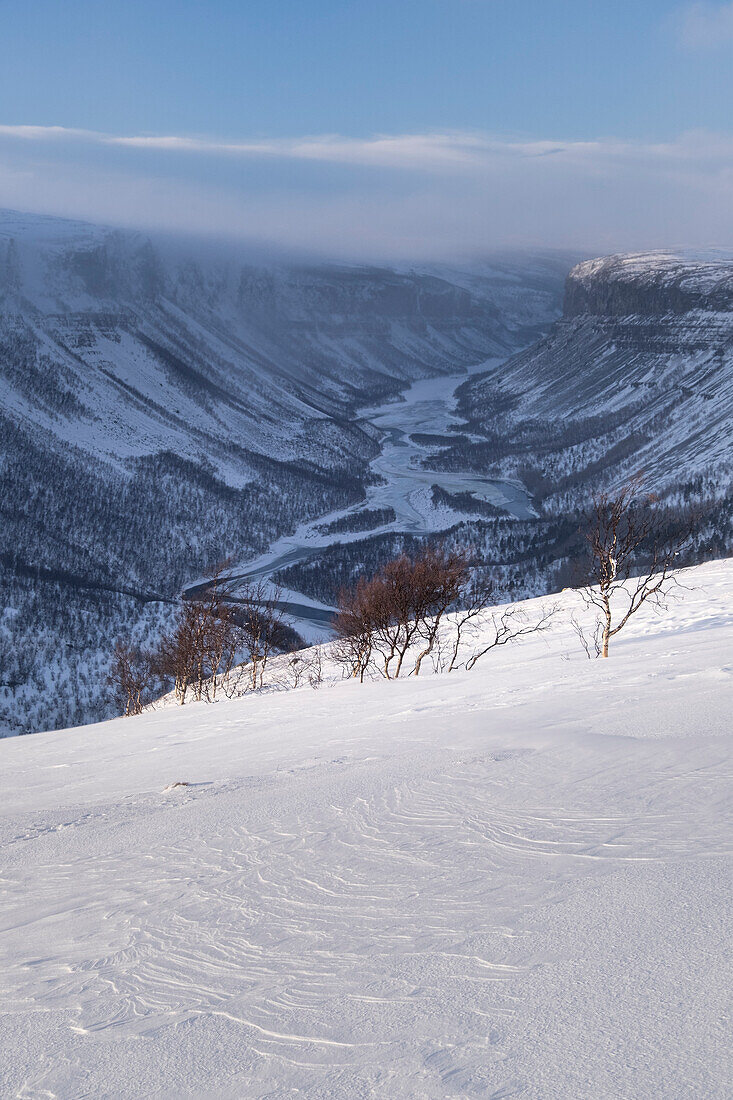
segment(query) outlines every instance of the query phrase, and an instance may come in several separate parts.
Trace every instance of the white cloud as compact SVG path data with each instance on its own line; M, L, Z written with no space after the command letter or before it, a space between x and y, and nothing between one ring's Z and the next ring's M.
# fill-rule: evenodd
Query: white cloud
M77 138L96 140L103 136L93 131L57 126L15 125L8 125L0 124L0 136L13 137L23 140L44 141Z
M99 137L107 143L137 148L188 152L212 155L295 159L381 167L431 169L458 168L470 165L487 147L486 139L461 132L443 134L379 135L363 140L346 138L336 135L315 136L295 139L248 141L221 141L171 136Z
M485 134L459 131L440 133L380 135L359 139L334 135L310 136L290 139L228 140L172 135L112 135L101 132L52 126L0 125L0 137L17 138L25 141L90 144L153 152L187 153L210 157L239 157L249 159L287 159L424 172L449 171L464 174L512 160L524 160L551 156L568 163L597 167L604 163L668 164L689 162L700 158L726 161L733 157L733 136L692 132L667 143L643 143L610 139L591 141L516 140L495 138Z
M693 50L707 50L733 46L733 0L729 0L725 3L698 2L691 5L682 11L679 25L681 42L686 47Z
M365 139L337 136L224 141L205 137L132 135L124 136L55 127L0 126L0 205L146 228L187 229L239 238L252 237L341 256L370 258L443 256L461 251L519 244L598 249L725 245L733 241L733 134L688 133L666 143L638 143L613 139L576 141L501 139L487 134L462 132L371 136Z

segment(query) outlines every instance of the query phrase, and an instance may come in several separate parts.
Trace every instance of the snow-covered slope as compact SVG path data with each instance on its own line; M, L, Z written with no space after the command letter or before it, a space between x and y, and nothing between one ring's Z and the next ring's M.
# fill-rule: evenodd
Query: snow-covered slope
M701 565L685 576L690 589L663 619L636 617L605 662L584 659L566 617L553 632L496 653L470 672L362 686L354 682L158 712L87 728L0 742L2 873L0 1093L4 1096L189 1097L493 1097L724 1100L732 1078L724 1028L730 987L730 860L733 562ZM565 616L578 596L564 593Z
M464 386L464 408L475 425L497 438L497 457L534 466L556 508L568 503L562 492L592 482L599 474L608 482L642 468L657 489L670 490L695 482L698 487L726 489L733 470L733 254L719 251L707 253L651 253L615 256L581 263L567 277L564 316L545 339L511 359L499 372Z

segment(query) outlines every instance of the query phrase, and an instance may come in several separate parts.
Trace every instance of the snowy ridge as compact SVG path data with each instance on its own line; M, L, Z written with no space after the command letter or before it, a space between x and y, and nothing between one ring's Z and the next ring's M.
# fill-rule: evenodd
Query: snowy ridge
M606 661L585 661L566 617L551 634L496 653L471 672L362 686L352 682L159 712L91 727L0 742L5 787L0 823L3 860L0 1091L3 1095L201 1097L426 1097L658 1098L662 1096L724 1100L730 1077L723 1025L730 978L729 923L732 670L728 656L733 616L733 566L726 560L687 571L684 598L663 618L637 616ZM561 596L565 616L578 596Z
M623 296L623 291L628 290L637 297L630 312L639 313L655 307L660 313L667 310L733 308L733 250L711 249L706 251L660 251L615 255L582 262L574 267L567 280L565 314L570 315L581 311L619 313L630 304ZM584 302L581 291L586 295Z

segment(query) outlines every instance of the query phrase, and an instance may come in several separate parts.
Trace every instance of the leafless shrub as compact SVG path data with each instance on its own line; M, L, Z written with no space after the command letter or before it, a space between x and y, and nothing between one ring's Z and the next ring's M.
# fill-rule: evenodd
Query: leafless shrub
M493 649L515 642L528 635L545 632L550 629L558 610L557 604L540 607L539 615L532 618L522 606L511 605L499 611L492 609L489 602L494 598L493 584L488 580L472 585L464 595L463 606L455 615L451 624L450 660L447 665L448 672L459 668L472 669L480 659Z
M189 690L196 700L215 700L222 681L226 682L233 666L239 643L238 631L232 608L226 598L226 562L215 568L211 581L197 598L182 602L175 628L161 639L156 662L160 674L173 680L176 698L180 704L185 703Z
M135 715L141 713L147 701L147 696L155 682L154 664L150 653L144 650L119 640L114 647L108 680L115 701L125 716Z
M288 647L287 618L280 589L269 586L264 582L256 582L238 589L236 596L231 596L232 621L235 626L239 664L228 676L226 691L229 696L260 690L265 686L265 676L272 654Z
M296 689L306 682L306 678L308 674L308 663L303 658L300 653L296 652L284 658L283 663L282 672L278 682L279 687L281 681L284 687Z
M397 678L405 672L408 653L419 647L408 675L419 675L423 660L433 653L443 616L457 599L468 576L469 568L465 556L429 547L412 560L405 554L387 563L371 580L360 579L355 588L341 591L339 607L334 625L338 639L332 655L353 675L363 680L368 670L375 669L387 679Z
M277 671L271 685L277 689L288 690L307 685L315 689L323 683L323 665L322 648L318 646L313 648L288 654L279 659L277 663Z
M263 688L267 666L273 652L287 648L286 615L279 591L261 582L243 586L227 574L228 563L224 562L215 569L209 582L197 592L196 598L182 602L175 628L162 638L155 660L155 666L162 676L173 682L176 699L182 705L190 695L196 700L215 701L220 691L229 698Z
M593 659L601 656L602 650L603 622L597 620L594 625L592 632L584 628L575 615L571 615L571 624L576 635L588 659Z
M489 579L473 580L462 592L461 608L454 618L452 633L449 645L449 655L447 659L447 671L453 671L464 664L463 654L466 645L474 641L480 633L487 609L493 597L493 584Z
M472 667L490 650L530 634L547 630L557 608L542 608L538 619L531 620L523 609L512 607L500 612L492 611L493 585L489 580L472 579L467 555L428 548L412 561L404 555L389 563L370 580L361 579L355 588L341 592L335 626L338 638L331 653L350 676L358 676L362 681L370 671L391 679L405 674L418 676L425 658L430 658L434 671L440 672ZM455 615L447 621L447 612L456 609Z
M539 617L530 618L525 609L511 607L498 614L489 613L490 629L490 640L474 651L465 662L465 667L468 671L473 668L477 661L492 649L516 642L523 637L544 632L550 629L558 610L557 605L540 607Z
M307 674L309 684L313 689L317 689L323 684L323 655L321 646L317 646L311 651Z

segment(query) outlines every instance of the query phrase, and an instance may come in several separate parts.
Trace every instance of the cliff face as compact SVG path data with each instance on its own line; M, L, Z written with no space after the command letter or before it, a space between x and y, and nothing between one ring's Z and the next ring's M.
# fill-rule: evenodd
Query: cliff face
M733 311L733 256L722 253L702 254L698 257L656 252L613 256L584 262L574 267L567 278L563 311L565 319L587 314L603 317L621 317L631 315L658 316L670 313L681 314L695 310L712 311Z
M605 258L583 263L572 269L566 283L564 315L545 339L516 355L496 371L472 380L463 389L462 404L475 429L484 431L494 443L494 454L505 472L528 466L545 493L548 507L561 510L584 499L593 486L611 484L641 469L655 488L669 493L702 478L707 491L725 490L733 472L733 260L720 253L701 255L650 253Z

